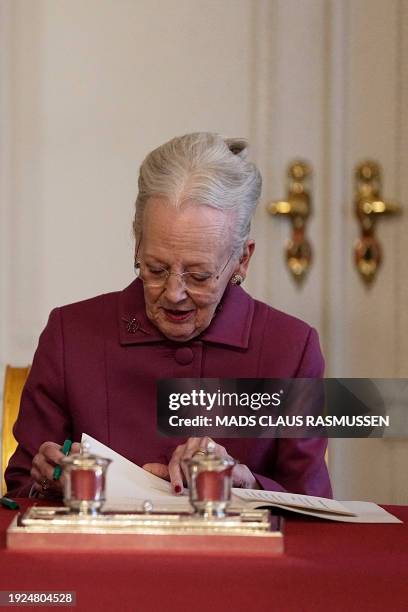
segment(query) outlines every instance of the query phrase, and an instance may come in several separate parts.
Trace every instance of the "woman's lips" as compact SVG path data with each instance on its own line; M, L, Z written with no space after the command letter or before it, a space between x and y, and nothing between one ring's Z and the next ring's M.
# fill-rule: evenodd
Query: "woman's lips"
M165 315L167 319L173 322L184 322L188 319L190 318L194 311L192 310L180 310L163 308Z

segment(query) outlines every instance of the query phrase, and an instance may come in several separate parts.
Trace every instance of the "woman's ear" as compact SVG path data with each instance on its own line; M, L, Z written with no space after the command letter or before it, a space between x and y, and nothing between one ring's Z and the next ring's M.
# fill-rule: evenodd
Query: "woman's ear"
M240 275L244 279L245 279L247 272L250 260L254 252L255 248L255 242L252 238L245 243L238 265L234 271L234 273Z

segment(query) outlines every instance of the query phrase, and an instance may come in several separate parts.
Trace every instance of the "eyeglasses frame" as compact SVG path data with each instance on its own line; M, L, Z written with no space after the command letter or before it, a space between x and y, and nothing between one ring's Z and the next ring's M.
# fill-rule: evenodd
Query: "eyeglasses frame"
M166 276L162 284L163 285L157 285L157 288L161 287L165 287L171 275L180 277L183 281L184 287L189 291L195 292L193 290L189 289L184 281L184 277L194 273L188 271L179 273L175 272L171 272L162 266L163 271L166 273ZM230 262L234 254L234 249L230 255L227 261L221 270L212 274L208 279L214 278L216 282L220 278ZM142 238L142 235L139 240L135 256L135 270L138 269L140 270L140 261L137 259ZM144 282L142 278L142 282Z

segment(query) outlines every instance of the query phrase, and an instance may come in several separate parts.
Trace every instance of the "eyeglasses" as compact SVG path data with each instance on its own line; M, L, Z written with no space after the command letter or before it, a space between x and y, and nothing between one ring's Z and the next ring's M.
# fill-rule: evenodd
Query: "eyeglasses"
M139 248L140 242L136 253L136 259L135 270L137 275L147 287L160 288L165 286L171 276L178 276L188 291L192 293L196 293L205 294L210 293L217 287L217 282L227 267L235 251L231 253L227 261L220 271L212 273L206 272L192 272L188 271L179 273L175 272L171 272L163 266L156 264L147 264L137 260L137 256Z

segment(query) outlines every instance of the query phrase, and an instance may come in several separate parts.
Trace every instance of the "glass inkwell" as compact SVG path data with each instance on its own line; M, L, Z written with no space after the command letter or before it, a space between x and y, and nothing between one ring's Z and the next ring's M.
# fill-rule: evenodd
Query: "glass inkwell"
M197 515L203 518L224 518L226 515L226 510L231 499L232 473L233 468L236 463L231 457L221 457L216 455L215 450L216 446L213 441L209 441L207 445L206 451L202 450L198 451L192 458L184 462L187 468L189 476L189 490L190 502L195 510Z
M84 441L81 445L81 453L69 455L62 460L65 478L64 487L64 505L69 508L71 512L89 515L96 515L106 500L105 492L106 480L106 473L111 460L89 453L90 444Z

